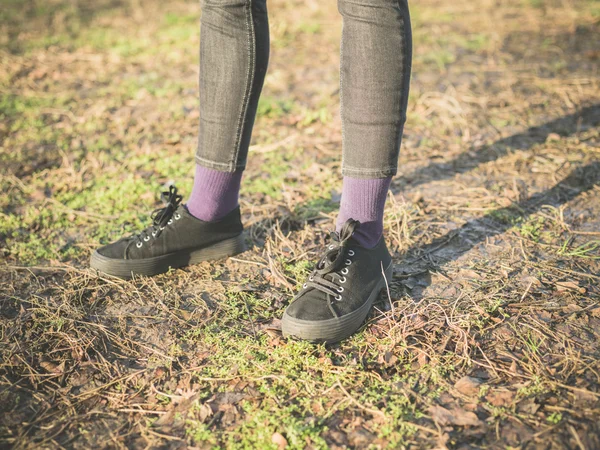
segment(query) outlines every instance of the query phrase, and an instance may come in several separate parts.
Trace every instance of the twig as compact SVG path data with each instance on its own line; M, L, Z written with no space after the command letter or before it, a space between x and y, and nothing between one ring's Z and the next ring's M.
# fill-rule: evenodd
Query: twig
M571 425L570 424L568 428L575 439L578 446L581 450L586 450L585 447L581 441L579 436L577 432L573 426Z
M340 381L338 379L337 384L338 386L348 399L358 407L361 409L374 415L378 415L384 419L388 419L385 413L377 409L368 408L360 403L349 394L347 390L343 387Z

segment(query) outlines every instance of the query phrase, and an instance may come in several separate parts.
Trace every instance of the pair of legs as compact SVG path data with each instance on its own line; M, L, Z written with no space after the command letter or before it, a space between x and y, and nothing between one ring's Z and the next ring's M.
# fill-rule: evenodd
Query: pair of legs
M383 207L392 176L396 174L399 149L406 115L411 63L411 31L407 0L338 0L338 7L343 19L341 47L340 87L342 128L342 173L344 177L341 208L337 223L338 231L347 219L354 218L362 223L355 236L365 245L374 247L382 233ZM186 205L193 215L203 220L219 220L236 207L241 178L245 166L258 103L269 61L269 30L266 0L202 0L200 55L200 116L199 141L196 157L197 164L194 189Z
M337 342L353 334L363 323L375 298L392 274L392 260L382 236L384 205L391 178L395 174L407 105L411 59L411 32L407 0L338 0L338 7L343 19L341 50L340 84L342 129L342 164L343 184L341 206L332 240L312 272L283 315L282 330L285 335L316 341ZM200 126L193 193L184 206L175 186L164 194L165 207L154 212L152 224L141 232L97 249L92 256L91 266L99 271L121 277L158 274L173 268L233 255L244 250L244 242L238 200L241 179L246 163L253 125L269 59L269 33L266 0L202 0L200 64Z

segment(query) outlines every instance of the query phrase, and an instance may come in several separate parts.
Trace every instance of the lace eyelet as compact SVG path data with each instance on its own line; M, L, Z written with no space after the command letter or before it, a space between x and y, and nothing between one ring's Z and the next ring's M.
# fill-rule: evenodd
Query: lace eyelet
M313 281L314 279L315 278L311 275L310 277L309 275L309 281Z
M344 275L348 274L349 271L348 268L343 268L341 271L342 274Z
M333 245L329 245L328 248L330 250L331 250L335 247Z
M303 285L303 289L306 289L307 287L307 283L304 283Z
M340 293L344 291L344 287L341 287L341 286L337 289L338 293L339 291Z
M356 253L352 250L349 250L348 252L349 256L352 256Z
M169 226L170 225L173 223L173 219L171 219L167 222Z
M159 227L159 228L161 231L165 229L167 227L162 226L164 227Z
M345 283L347 281L346 277L342 277L339 281L341 282L339 283Z
M175 220L179 220L181 219L181 215L179 214L175 214L174 216Z
M345 264L347 265L351 265L352 261L350 259L346 259Z
M148 242L150 239L149 235L148 237L147 235L144 239L145 242Z
M340 295L338 295L334 297L336 299L334 300L340 301L342 300L342 296Z
M150 234L152 234L152 236L156 238L156 232L154 231Z
M142 242L138 242L137 244L136 242L136 247L139 248L140 248L144 245L143 244Z

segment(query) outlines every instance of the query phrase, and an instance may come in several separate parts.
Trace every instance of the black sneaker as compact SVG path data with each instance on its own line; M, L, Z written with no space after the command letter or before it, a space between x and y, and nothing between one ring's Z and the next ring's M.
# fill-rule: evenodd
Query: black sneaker
M150 276L166 272L171 268L176 268L198 263L207 260L212 260L234 255L245 251L239 207L220 220L213 222L205 222L196 218L190 214L185 206L181 204L182 196L178 194L176 186L171 186L168 192L163 192L161 198L166 203L166 207L155 210L152 215L153 224L138 234L123 238L115 242L97 249L91 256L91 267L103 273L122 278L130 278L134 275L143 275Z
M381 289L386 286L386 280L391 281L393 265L383 237L375 247L370 249L361 246L351 237L359 222L351 219L344 224L340 233L332 232L332 238L337 244L330 245L299 293L294 298L284 313L282 321L282 331L284 336L291 336L315 342L335 343L349 337L361 327Z

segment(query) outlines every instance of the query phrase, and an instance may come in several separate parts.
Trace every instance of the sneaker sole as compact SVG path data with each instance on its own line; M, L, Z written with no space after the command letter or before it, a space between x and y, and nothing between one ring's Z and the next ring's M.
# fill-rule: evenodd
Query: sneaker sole
M361 328L368 314L375 299L386 285L386 280L390 281L392 277L393 267L393 263L389 263L391 264L384 270L385 274L371 292L366 302L358 309L347 315L337 318L319 321L311 321L294 318L284 313L282 320L282 332L285 337L292 337L316 343L336 343L349 337Z
M103 256L96 251L91 256L90 267L100 272L113 276L121 278L128 279L135 275L152 276L166 272L171 268L178 268L199 263L203 261L214 260L220 259L238 254L247 250L242 233L238 236L218 242L210 246L199 249L182 251L150 258L135 260L119 260Z

